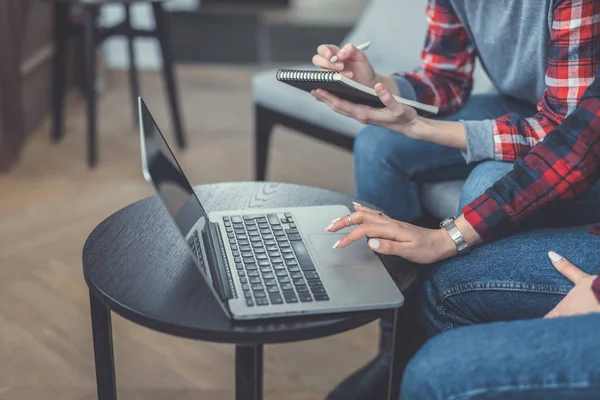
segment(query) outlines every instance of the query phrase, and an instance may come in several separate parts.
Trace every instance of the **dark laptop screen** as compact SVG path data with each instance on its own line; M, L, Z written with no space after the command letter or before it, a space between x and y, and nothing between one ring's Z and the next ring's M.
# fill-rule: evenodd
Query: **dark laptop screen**
M153 183L156 187L168 210L171 214L182 233L186 236L195 223L199 221L198 228L201 232L205 228L207 219L206 213L177 161L144 102L140 99L140 108L145 146L144 145L147 168Z

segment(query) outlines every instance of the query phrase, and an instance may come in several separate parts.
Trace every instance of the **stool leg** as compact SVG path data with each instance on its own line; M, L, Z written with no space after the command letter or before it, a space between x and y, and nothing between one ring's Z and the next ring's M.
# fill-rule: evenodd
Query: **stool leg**
M134 43L135 37L131 31L132 27L131 20L131 5L127 4L124 4L125 12L125 22L128 33L127 32L128 40L129 64L129 74L130 88L133 101L132 103L133 109L134 125L138 127L138 99L140 91L139 88L139 81L134 49Z
M114 359L112 339L112 331L110 310L103 304L90 292L90 302L92 329L94 351L97 387L98 400L117 400L115 376Z
M262 181L266 180L266 174L268 158L269 143L274 124L272 120L272 113L259 105L255 105L255 181Z
M236 345L236 400L262 400L263 370L263 345Z
M97 94L96 93L96 55L97 31L96 24L98 13L98 5L89 5L85 7L84 45L85 47L85 69L86 71L85 78L87 109L87 153L88 165L93 168L96 164L97 160L96 103Z
M405 355L403 353L403 347L400 341L407 335L403 335L403 327L401 323L400 312L401 309L397 309L393 312L394 322L394 329L392 343L392 356L390 366L390 372L388 390L388 400L397 400L400 396L400 392L401 380L404 367L407 362Z
M54 47L55 51L53 59L52 102L53 109L52 113L53 123L52 133L51 137L53 141L58 141L63 137L64 121L64 103L67 84L67 45L69 35L68 31L69 13L69 4L64 2L57 2L54 6Z
M165 14L162 3L153 1L152 5L154 12L156 23L156 32L161 48L163 63L163 71L165 83L168 94L170 105L175 131L177 141L179 148L186 148L186 142L183 130L179 107L177 90L173 70L173 57L169 40L169 34Z
M419 307L418 296L410 296L406 300L404 305L393 312L393 323L394 325L391 349L391 357L388 392L389 399L397 400L400 394L403 374L409 362L419 349L427 340L426 335L419 320Z

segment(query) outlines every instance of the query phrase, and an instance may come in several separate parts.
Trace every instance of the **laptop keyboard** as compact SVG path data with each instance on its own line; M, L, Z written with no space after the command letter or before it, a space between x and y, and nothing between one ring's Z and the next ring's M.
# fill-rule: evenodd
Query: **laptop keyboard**
M202 251L202 248L200 244L200 240L199 235L197 230L194 230L193 235L188 238L188 243L192 249L200 266L205 274L207 273L205 262Z
M235 264L247 306L263 306L271 304L277 304L320 301L328 301L329 297L323 285L290 213L251 215L223 217L227 237L234 256Z

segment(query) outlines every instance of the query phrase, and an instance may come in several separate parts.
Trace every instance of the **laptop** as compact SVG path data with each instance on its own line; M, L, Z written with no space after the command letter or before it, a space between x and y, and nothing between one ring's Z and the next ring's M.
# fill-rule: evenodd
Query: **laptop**
M328 233L323 230L333 219L351 213L345 205L232 210L220 212L206 212L143 100L139 98L139 110L142 162L144 177L151 184L188 248L202 276L228 317L235 320L250 320L394 308L403 306L404 298L380 260L362 239L343 249L332 249L333 244L353 228L346 228L340 233Z

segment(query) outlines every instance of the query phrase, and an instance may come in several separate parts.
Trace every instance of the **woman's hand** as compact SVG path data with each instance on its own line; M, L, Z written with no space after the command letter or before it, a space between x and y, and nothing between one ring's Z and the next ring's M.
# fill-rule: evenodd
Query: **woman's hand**
M380 108L376 108L343 100L323 89L317 89L310 92L319 101L323 102L336 112L343 115L353 118L364 124L375 125L381 126L397 132L401 132L410 137L417 138L417 131L413 129L418 116L416 110L410 107L400 104L395 100L391 91L382 83L376 83L374 88L379 98L386 107Z
M313 64L323 70L328 70L337 71L349 78L368 87L373 88L377 82L377 74L363 51L358 49L353 44L347 44L341 49L334 45L330 44L324 44L317 47L317 54L313 56ZM338 60L333 64L330 59L337 54Z
M350 214L350 220L345 216L333 221L325 230L335 232L352 225L359 225L334 245L334 248L343 248L356 241L363 238L369 238L368 243L373 250L380 253L397 255L410 261L422 264L429 264L449 257L457 253L456 246L447 232L441 229L428 229L419 227L406 223L394 220L382 213L355 203L356 212Z
M546 315L545 318L550 318L583 314L594 312L600 312L600 305L593 292L591 286L596 276L587 274L564 258L554 252L550 252L549 257L554 267L575 285L557 306Z

